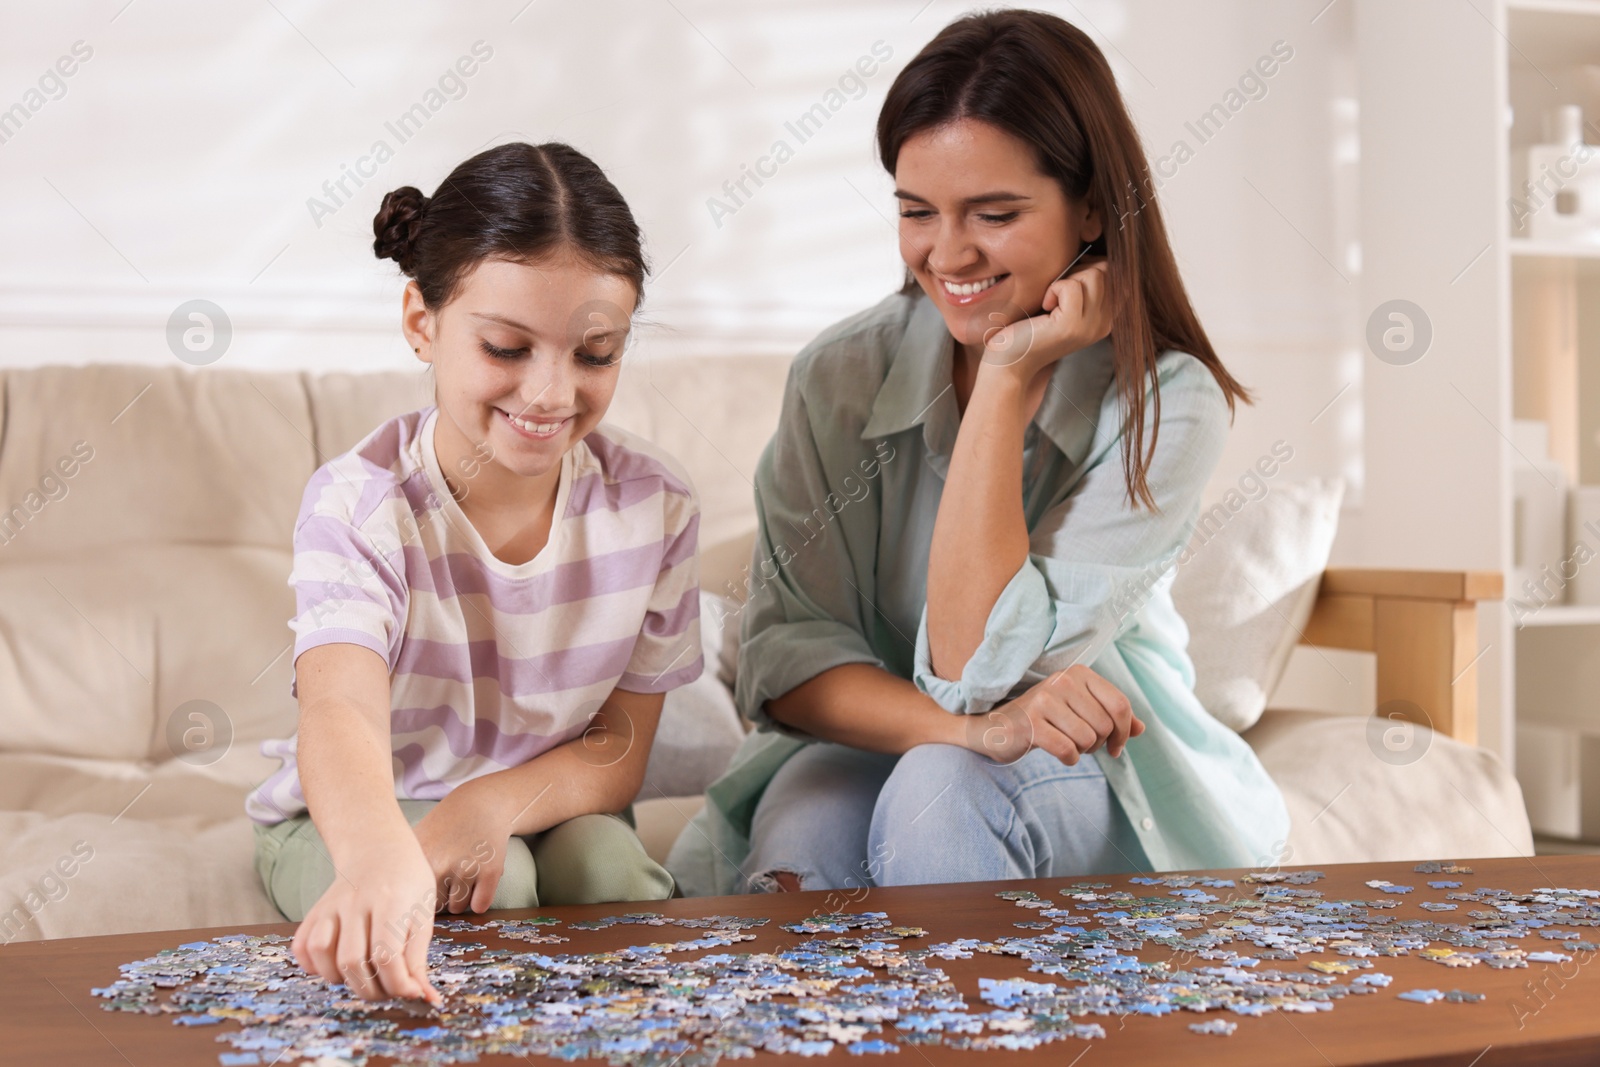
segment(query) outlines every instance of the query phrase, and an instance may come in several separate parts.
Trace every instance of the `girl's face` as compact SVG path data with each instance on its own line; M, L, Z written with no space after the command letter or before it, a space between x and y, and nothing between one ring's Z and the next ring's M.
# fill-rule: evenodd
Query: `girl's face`
M637 294L630 280L594 268L566 250L526 263L493 258L480 262L463 278L450 302L436 312L427 311L414 282L406 288L403 327L420 360L434 364L439 420L435 445L444 473L470 493L481 484L497 499L521 499L515 475L550 489L562 455L600 423L614 393Z
M894 176L900 212L899 237L902 258L943 315L951 335L970 350L982 345L988 333L1040 312L1046 289L1101 231L1099 216L1082 201L1069 201L1057 181L1039 171L1032 148L1026 142L986 122L962 119L914 134L900 147Z

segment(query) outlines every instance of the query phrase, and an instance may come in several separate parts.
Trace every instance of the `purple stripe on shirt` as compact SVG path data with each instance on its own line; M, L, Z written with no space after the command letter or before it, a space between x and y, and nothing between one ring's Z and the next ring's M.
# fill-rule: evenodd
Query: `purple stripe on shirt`
M388 470L392 468L405 443L412 439L424 420L427 408L383 422L357 449L351 450L357 457L377 468Z
M314 609L323 620L338 610L338 604L354 601L375 605L387 610L395 609L392 598L375 599L368 586L356 584L352 581L347 581L300 578L295 581L298 608L301 614Z
M666 569L694 556L697 550L698 530L700 522L700 513L696 510L682 528L676 535L668 534L666 547L661 560L661 568Z
M295 534L295 552L326 552L344 561L336 566L336 576L356 584L365 583L374 572L388 596L389 606L398 622L405 619L407 591L401 576L405 565L403 553L391 552L382 558L389 564L386 568L371 560L356 539L357 535L348 523L329 515L312 515ZM303 584L307 579L297 579L296 586ZM327 579L309 579L314 582Z
M337 482L331 462L319 467L312 475L303 491L301 512L301 516L307 516L316 505L325 490Z
M401 761L401 770L398 779L405 796L415 799L442 799L455 786L428 776L424 763L426 751L420 743L411 742L394 749L394 756ZM538 739L542 746L530 751L516 762L506 765L516 766L582 735L591 723L586 721L555 735Z
M662 540L641 546L593 555L586 559L563 562L530 578L508 578L488 568L483 562L467 552L453 552L430 560L421 546L404 546L407 573L413 589L431 591L441 600L473 594L487 595L500 611L511 614L535 614L557 605L655 584L664 565Z
M473 757L489 759L507 766L519 765L566 739L562 734L550 735L502 731L501 726L487 715L476 715L471 725L462 720L449 704L435 707L413 707L396 709L390 714L391 735L401 735L437 729L454 757L459 760ZM578 734L588 725L587 721L577 728ZM563 732L575 736L571 730Z
M564 517L569 519L602 509L618 511L635 505L665 490L658 480L640 478L627 481L608 481L606 473L594 472L580 477L574 482L569 493L569 501Z
M597 431L585 436L584 443L615 482L625 482L638 479L659 483L661 487L683 496L692 496L691 490L672 470L655 457L631 449Z
M378 508L386 501L402 496L392 470L364 466L358 477L359 491L351 509L350 522L359 527L363 527Z
M465 642L443 642L408 635L402 644L394 670L396 687L403 681L397 676L409 674L454 681L470 688L476 679L497 680L501 694L508 700L591 685L598 679L616 677L626 668L638 634L631 633L620 639L519 657L501 656L501 643L492 638Z
M420 517L425 513L442 507L442 501L425 469L420 468L415 471L400 484L400 489L413 515Z
M659 639L665 639L681 635L699 615L699 587L695 585L685 590L678 603L666 611L646 613L641 630L641 635Z

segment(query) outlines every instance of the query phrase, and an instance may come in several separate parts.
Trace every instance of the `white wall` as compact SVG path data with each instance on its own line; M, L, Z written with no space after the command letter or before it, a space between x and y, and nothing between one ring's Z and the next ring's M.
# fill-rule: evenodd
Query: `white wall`
M15 103L78 40L93 54L0 148L0 367L50 362L167 361L166 319L181 302L203 296L223 306L235 329L226 365L312 368L405 366L412 358L395 328L400 285L392 264L372 257L370 220L384 190L406 183L431 191L455 163L488 145L510 139L571 141L603 165L636 210L660 276L649 285L647 347L789 356L823 325L876 301L899 282L890 183L874 160L871 129L891 78L927 39L969 5L938 0L771 0L758 4L713 0L501 0L471 5L360 2L148 0L38 5L6 0L0 42L0 109ZM1345 524L1360 529L1363 481L1355 67L1352 5L1315 0L1065 0L1039 4L1083 26L1106 50L1154 160L1184 139L1195 152L1161 188L1162 203L1191 294L1219 352L1259 400L1242 411L1212 487L1217 494L1281 438L1296 450L1281 478L1341 473L1351 480ZM787 133L783 125L817 102L877 41L893 58L740 209L717 225L706 201ZM1187 128L1281 39L1294 56L1204 145ZM493 54L403 145L386 128L480 40ZM307 203L383 138L395 154L333 214L316 221ZM1381 560L1382 542L1363 537L1359 556ZM1314 661L1303 668L1328 683L1336 672Z
M512 139L567 139L599 160L635 207L661 275L648 290L653 345L789 355L822 326L876 300L899 280L888 179L874 161L870 131L893 73L963 5L889 0L850 3L603 0L578 6L516 0L454 12L437 5L182 2L31 5L9 0L0 42L0 108L16 102L78 40L93 54L0 148L0 363L169 360L164 323L178 303L201 296L221 304L235 327L228 365L271 367L394 366L410 360L394 326L399 282L392 265L370 255L370 219L384 190L411 182L430 192L454 163L487 145ZM1084 26L1107 50L1154 160L1184 139L1196 152L1160 190L1189 288L1218 349L1261 401L1243 412L1217 484L1230 482L1279 437L1295 446L1294 473L1361 473L1355 284L1354 86L1347 5L1296 1L1087 0L1043 5ZM1186 128L1280 39L1294 52L1265 88L1204 145ZM784 129L879 41L892 59L804 145ZM480 40L493 56L404 144L386 128ZM783 137L797 153L734 214L715 221L706 203ZM336 210L316 218L308 203L383 140L395 153Z

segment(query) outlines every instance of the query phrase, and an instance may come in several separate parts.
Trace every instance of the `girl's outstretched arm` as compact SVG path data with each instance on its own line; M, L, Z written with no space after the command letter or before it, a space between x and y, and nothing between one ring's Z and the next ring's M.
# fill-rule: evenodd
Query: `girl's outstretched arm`
M307 649L294 663L300 707L297 753L301 784L313 822L326 844L337 877L302 919L291 946L301 967L332 982L343 982L364 999L425 998L437 1004L443 999L427 978L426 954L436 909L435 880L395 799L389 725L390 692L385 660L366 646L332 642Z

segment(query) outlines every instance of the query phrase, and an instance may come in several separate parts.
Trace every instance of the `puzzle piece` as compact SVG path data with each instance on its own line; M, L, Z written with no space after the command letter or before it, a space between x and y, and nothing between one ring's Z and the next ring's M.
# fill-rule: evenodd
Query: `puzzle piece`
M1230 1021L1218 1019L1202 1023L1189 1023L1189 1029L1195 1033L1228 1036L1232 1035L1237 1029L1237 1024Z

